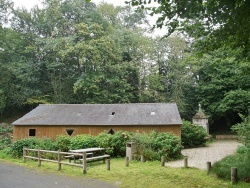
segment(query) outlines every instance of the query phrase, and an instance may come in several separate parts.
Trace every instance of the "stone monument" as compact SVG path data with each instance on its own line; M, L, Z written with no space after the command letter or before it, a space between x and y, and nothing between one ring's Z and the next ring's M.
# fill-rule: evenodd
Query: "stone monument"
M209 130L208 117L206 117L204 113L203 113L201 109L201 105L199 103L199 109L197 113L195 115L192 120L192 123L197 125L201 126L206 130L207 134L209 134Z

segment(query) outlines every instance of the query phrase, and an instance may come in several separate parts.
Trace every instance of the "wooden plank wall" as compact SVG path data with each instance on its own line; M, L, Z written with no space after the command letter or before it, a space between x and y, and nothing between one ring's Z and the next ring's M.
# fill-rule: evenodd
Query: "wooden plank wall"
M181 137L181 125L169 125L163 126L165 125L145 126L141 125L135 126L95 126L72 126L74 125L68 126L22 126L18 125L20 126L14 126L13 142L14 141L29 137L29 129L36 129L36 137L39 138L50 138L55 139L57 135L67 135L66 129L71 129L75 130L74 131L72 135L73 136L80 134L86 134L97 135L103 131L107 131L107 132L111 129L115 132L120 131L141 132L150 132L154 130L154 131L161 132L171 132L180 137Z

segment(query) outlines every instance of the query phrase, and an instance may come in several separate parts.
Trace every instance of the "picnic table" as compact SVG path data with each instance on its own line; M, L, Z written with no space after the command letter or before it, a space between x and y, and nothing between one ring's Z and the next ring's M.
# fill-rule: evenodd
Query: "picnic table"
M102 154L101 155L99 154L101 150L102 151L106 149L104 148L84 148L86 149L69 150L69 152L74 153L79 153L77 154L81 153L83 157L79 159L80 163L81 161L83 165L83 173L86 173L87 171L87 161L90 161L103 160L104 164L105 163L105 159L109 159L110 157L110 155ZM91 156L87 158L87 156L91 155ZM95 151L95 156L94 154Z
M104 148L99 148L95 147L97 148L89 148L73 150L69 150L69 152L74 153L78 153L79 155L79 153L83 154L83 158L81 159L79 159L79 161L84 163L85 162L90 161L101 160L102 160L102 158L105 163L105 159L110 158L110 155L109 155L104 154L103 156L102 152L100 155L100 151L104 151L106 149ZM74 163L75 161L75 156L73 155L69 156L73 158L74 158Z

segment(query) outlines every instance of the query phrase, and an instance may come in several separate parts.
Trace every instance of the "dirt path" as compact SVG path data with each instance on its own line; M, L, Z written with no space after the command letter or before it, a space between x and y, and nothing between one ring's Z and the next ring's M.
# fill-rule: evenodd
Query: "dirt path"
M212 163L213 166L213 163L220 160L225 157L234 153L240 144L237 140L216 140L216 141L212 143L207 147L196 148L188 149L184 149L183 148L182 153L184 156L188 156L188 166L191 167L195 167L201 169L206 169L206 164L208 161ZM185 166L183 160L177 160L179 161L167 162L166 161L165 166L177 167L181 167Z
M29 188L81 188L116 188L116 186L98 180L85 178L73 177L51 173L46 172L46 173L32 169L21 166L11 164L4 162L0 160L0 187L3 188L18 188L22 187Z

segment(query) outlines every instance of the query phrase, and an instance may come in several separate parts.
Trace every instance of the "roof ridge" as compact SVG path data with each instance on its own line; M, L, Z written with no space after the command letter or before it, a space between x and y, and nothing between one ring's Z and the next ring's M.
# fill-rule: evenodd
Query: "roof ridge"
M173 102L170 103L122 103L106 104L100 104L102 103L94 104L39 104L39 106L57 106L70 105L72 106L77 105L75 106L82 105L147 105L158 104L156 105L165 104L177 104Z

